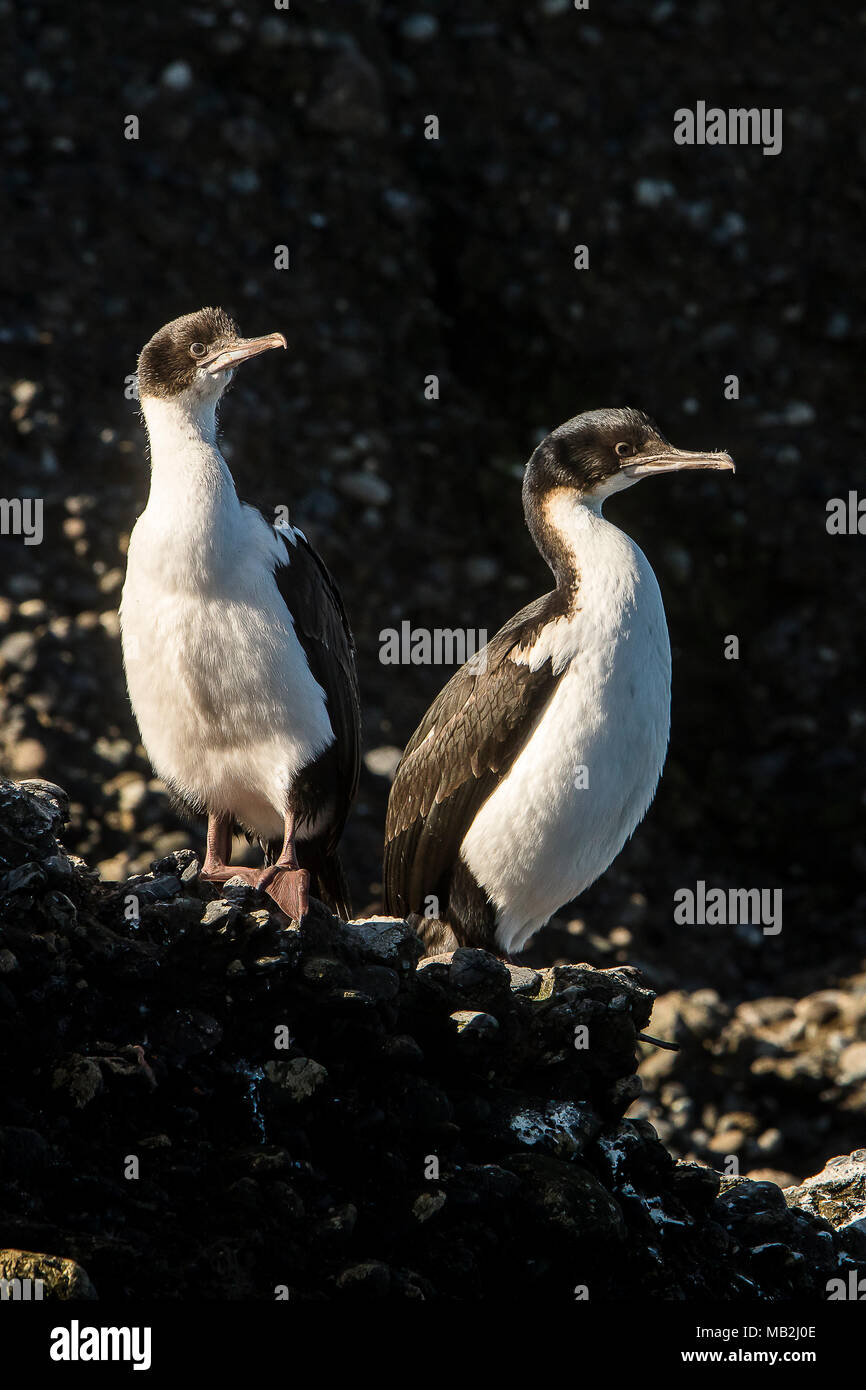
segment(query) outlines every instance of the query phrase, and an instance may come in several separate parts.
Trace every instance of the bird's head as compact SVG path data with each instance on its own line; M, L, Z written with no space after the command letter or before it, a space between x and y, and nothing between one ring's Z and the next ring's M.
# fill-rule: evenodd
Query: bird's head
M245 339L241 337L237 325L223 309L209 307L173 320L158 331L143 348L138 361L139 396L143 403L150 399L179 401L187 404L193 413L213 406L231 381L238 364L271 348L288 347L284 334L277 332L261 337Z
M645 478L691 469L734 469L733 459L724 451L702 452L676 449L668 442L648 415L631 407L590 411L577 416L558 427L539 444L528 464L525 485L536 496L561 488L577 493L588 506L597 507L609 496Z

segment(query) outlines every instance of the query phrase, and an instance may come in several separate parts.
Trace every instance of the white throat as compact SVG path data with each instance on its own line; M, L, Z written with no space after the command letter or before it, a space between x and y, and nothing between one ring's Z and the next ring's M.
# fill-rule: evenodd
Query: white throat
M640 479L628 476L623 470L609 476L595 486L591 492L582 494L580 500L583 506L600 515L605 501L611 496L633 486Z
M150 562L187 575L195 585L214 577L231 560L241 507L230 471L217 445L216 426L217 393L192 397L188 395L169 400L148 397L141 400L151 454L151 484L147 506L136 527L136 540L140 550L145 543L152 552Z
M627 535L602 515L602 507L607 495L581 495L567 489L557 489L543 502L543 513L546 524L568 553L578 585L578 604L582 607L590 597L604 596L612 584L617 588L617 577L631 570L636 547Z
M154 475L203 464L215 456L221 460L217 445L216 426L216 409L218 396L194 396L189 392L181 396L165 400L157 397L143 397L141 403L150 447L151 463Z

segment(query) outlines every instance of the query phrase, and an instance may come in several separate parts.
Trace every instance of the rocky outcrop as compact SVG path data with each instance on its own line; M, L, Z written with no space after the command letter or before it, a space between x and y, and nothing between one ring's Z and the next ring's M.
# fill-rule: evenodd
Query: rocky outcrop
M0 1301L93 1300L97 1298L97 1294L86 1272L73 1260L31 1251L0 1249Z
M57 843L66 811L62 790L47 783L0 784L0 1057L6 1096L0 1139L0 1236L2 1269L75 1260L87 1273L77 1288L130 1297L473 1297L535 1294L562 1299L824 1297L827 1283L860 1269L863 1239L847 1203L830 1201L838 1173L785 1195L773 1183L723 1179L708 1167L675 1161L646 1120L625 1118L640 1089L635 1073L636 1037L649 1021L653 999L634 970L572 966L533 971L470 949L430 958L406 924L389 918L343 924L315 904L303 927L290 923L240 880L218 889L200 882L194 853L180 850L124 884L105 884Z
M835 1229L844 1233L848 1246L866 1260L866 1149L859 1149L850 1155L833 1157L821 1172L803 1183L785 1190L784 1195L788 1205L816 1215L829 1222Z

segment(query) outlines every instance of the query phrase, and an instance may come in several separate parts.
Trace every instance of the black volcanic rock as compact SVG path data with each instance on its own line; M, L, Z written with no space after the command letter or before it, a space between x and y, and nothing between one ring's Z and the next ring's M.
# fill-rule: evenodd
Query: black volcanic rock
M624 1118L634 1093L636 1035L650 1019L652 998L635 971L576 966L517 972L478 950L430 958L405 923L389 918L342 924L316 903L300 929L246 888L181 881L190 860L183 850L123 885L102 884L56 842L65 808L59 789L0 783L2 874L32 864L36 873L0 900L0 1068L5 1079L0 1137L0 1265L45 1280L47 1296L201 1297L270 1299L284 1287L292 1298L391 1297L464 1298L522 1292L571 1300L578 1284L594 1299L823 1296L827 1281L856 1267L863 1235L853 1226L858 1186L848 1186L841 1232L824 1219L812 1187L808 1212L790 1206L774 1184L724 1181L706 1167L675 1163L646 1121ZM57 862L66 865L63 913L51 884Z

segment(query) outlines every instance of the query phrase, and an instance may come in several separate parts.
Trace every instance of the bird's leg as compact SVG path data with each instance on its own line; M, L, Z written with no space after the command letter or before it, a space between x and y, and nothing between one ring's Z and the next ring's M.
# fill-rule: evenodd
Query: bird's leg
M200 874L201 880L213 882L225 882L234 877L241 877L254 884L258 871L246 866L233 866L228 862L231 854L231 833L232 817L228 812L209 815L207 832L206 855Z
M207 881L221 882L230 877L232 872L227 861L230 857L231 839L231 818L226 812L208 815L206 854L200 876Z
M256 886L267 892L285 914L301 924L309 908L309 872L299 866L295 846L295 820L293 812L287 811L285 815L283 844L277 861L260 872L256 880Z

